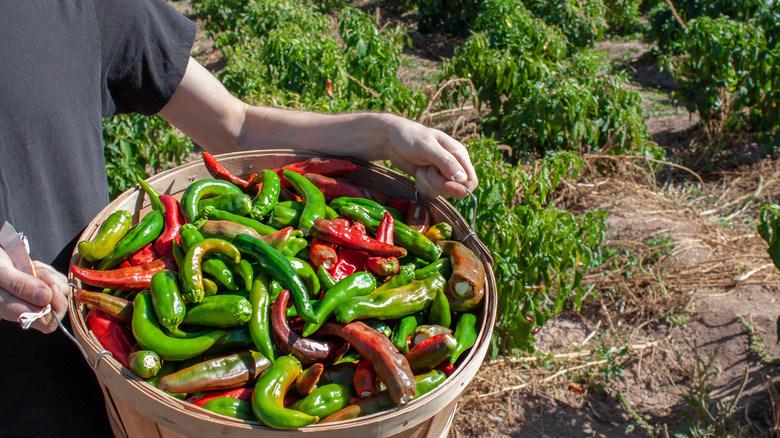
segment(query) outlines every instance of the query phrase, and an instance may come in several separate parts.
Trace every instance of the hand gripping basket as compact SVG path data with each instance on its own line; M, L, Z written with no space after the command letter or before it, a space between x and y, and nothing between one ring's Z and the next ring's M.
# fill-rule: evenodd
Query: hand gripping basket
M476 374L486 354L496 316L496 286L492 271L493 261L488 250L476 237L467 223L449 203L440 198L432 199L419 196L420 200L429 208L433 223L445 221L453 225L453 239L465 243L485 263L487 278L485 283L484 310L481 314L481 330L474 346L458 368L444 383L431 392L403 406L381 413L340 422L314 425L302 429L288 430L271 429L259 422L247 422L226 417L172 397L151 386L122 366L109 355L104 355L101 345L85 325L86 308L71 297L69 303L69 315L74 334L94 370L104 394L108 413L116 436L133 438L222 436L235 437L315 437L319 438L418 437L446 437L460 397ZM292 150L267 150L226 154L216 157L231 173L245 176L267 168L276 168L295 162L324 155ZM375 191L398 197L414 198L417 194L413 182L399 173L371 163L359 162L360 170L342 176L347 179ZM210 177L202 162L196 161L156 175L147 181L159 192L179 196L193 181ZM81 240L90 240L106 217L114 211L120 209L136 212L135 221L150 209L142 191L135 188L122 194L99 213L82 234ZM76 249L70 264L83 265L83 261ZM70 280L78 286L78 281L70 274Z

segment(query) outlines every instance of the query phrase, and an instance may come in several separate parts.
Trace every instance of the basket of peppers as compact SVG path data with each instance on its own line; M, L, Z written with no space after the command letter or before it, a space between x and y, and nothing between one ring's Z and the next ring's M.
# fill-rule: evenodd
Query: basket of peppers
M272 434L276 436L366 434L373 436L446 436L458 399L485 356L495 318L495 286L490 255L459 214L445 200L419 198L410 179L378 165L291 151L259 151L211 156L160 174L121 195L101 212L85 230L72 259L70 277L75 286L70 302L71 323L104 391L108 411L117 436L176 436Z

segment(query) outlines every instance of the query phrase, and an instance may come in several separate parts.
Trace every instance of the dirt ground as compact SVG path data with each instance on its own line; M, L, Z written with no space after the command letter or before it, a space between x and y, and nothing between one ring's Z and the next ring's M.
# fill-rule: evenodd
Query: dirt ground
M594 294L579 313L564 313L547 324L537 336L537 353L524 358L487 360L463 396L451 430L451 437L546 437L691 436L775 436L778 416L778 355L776 323L779 314L780 276L766 253L766 245L755 230L760 204L777 201L780 164L773 156L762 156L755 143L731 146L740 151L719 169L705 174L669 167L651 173L629 168L604 176L595 171L565 187L560 207L573 211L601 210L606 212L607 246L630 253L638 262L623 258L618 269L601 269L588 275ZM694 162L703 138L695 119L668 99L656 99L671 92L675 84L651 63L641 59L643 43L602 44L612 58L626 58L643 98L647 124L656 142L667 147L672 163Z
M749 142L728 145L733 153L708 173L694 172L707 141L697 124L698 120L670 98L675 83L647 54L651 47L640 41L598 43L597 47L632 78L631 86L641 94L646 122L655 142L667 148L670 164L650 173L638 163L621 163L613 173L587 172L580 181L569 182L560 192L558 207L577 212L598 209L607 212L607 246L615 251L614 268L594 270L586 277L593 290L580 312L565 312L544 326L537 336L536 353L524 357L487 359L462 396L450 430L450 437L547 437L698 436L774 437L780 412L780 397L777 392L779 349L775 323L780 313L780 272L772 265L763 242L755 231L760 204L777 201L780 187L780 161ZM456 40L410 32L411 41L399 78L412 87L439 65L442 59L452 55ZM439 128L464 141L474 134L478 115L472 107L443 119L430 115L422 122ZM224 65L212 42L200 33L193 54L214 72ZM382 19L411 25L414 17L389 15ZM585 157L592 168L605 164L603 158ZM173 1L185 14L189 12L188 2Z

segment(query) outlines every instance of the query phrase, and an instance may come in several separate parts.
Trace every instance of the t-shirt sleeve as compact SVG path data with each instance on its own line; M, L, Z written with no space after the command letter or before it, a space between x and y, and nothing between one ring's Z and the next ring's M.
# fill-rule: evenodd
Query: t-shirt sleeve
M102 104L104 117L122 113L135 112L147 115L155 114L164 107L176 91L185 73L196 31L195 24L163 0L101 0L94 2L101 42L102 69Z

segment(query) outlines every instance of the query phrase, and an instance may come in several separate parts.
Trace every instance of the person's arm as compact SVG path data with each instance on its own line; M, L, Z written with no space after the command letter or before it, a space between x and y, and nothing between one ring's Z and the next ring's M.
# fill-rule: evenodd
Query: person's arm
M441 195L462 198L467 195L465 188L476 189L477 178L465 147L445 133L388 113L364 112L335 115L248 105L231 95L213 75L191 58L182 82L170 101L158 114L210 152L215 154L243 150L283 148L302 149L369 161L388 159L401 170L415 177L418 189L426 195Z

